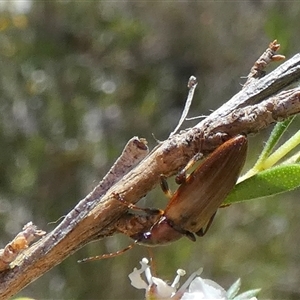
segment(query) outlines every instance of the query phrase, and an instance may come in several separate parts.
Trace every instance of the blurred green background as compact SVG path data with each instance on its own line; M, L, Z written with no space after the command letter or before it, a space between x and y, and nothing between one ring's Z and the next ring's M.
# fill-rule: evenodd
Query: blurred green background
M266 49L269 42L276 38L282 46L280 52L289 58L300 50L300 7L298 2L257 0L229 1L62 1L8 1L0 1L0 148L0 235L2 248L30 219L40 228L49 232L56 224L49 224L64 215L101 180L130 138L136 135L147 139L151 148L157 144L151 134L160 140L164 140L177 124L187 95L187 79L194 74L199 82L189 116L208 114L238 92L254 61ZM183 268L189 274L200 267L204 268L203 277L212 279L227 289L238 277L242 277L243 289L262 288L260 299L300 299L300 251L299 190L275 198L263 199L220 210L209 233L195 243L183 239L169 246L154 249L154 257L158 276L172 281L178 268ZM137 247L122 256L92 263L78 264L77 259L118 250L132 241L119 235L89 244L22 291L17 295L45 299L143 299L143 292L132 288L127 276L143 257L148 256L147 248ZM249 166L253 163L271 129L250 138ZM158 187L138 204L164 208L166 199ZM184 127L191 127L195 122L186 122Z

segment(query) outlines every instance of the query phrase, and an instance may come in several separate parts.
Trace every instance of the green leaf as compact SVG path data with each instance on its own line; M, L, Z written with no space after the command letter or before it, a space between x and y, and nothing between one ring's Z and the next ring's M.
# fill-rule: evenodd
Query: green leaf
M263 161L269 156L273 149L275 147L279 140L287 129L294 119L294 117L291 117L282 122L277 123L272 131L270 136L258 160L256 164L260 164Z
M277 166L267 170L261 172L237 184L231 192L223 203L223 204L227 204L246 201L249 200L273 195L281 193L292 190L300 186L300 164L290 164L288 165L283 165Z
M275 164L287 154L293 150L294 148L300 144L300 130L295 134L287 141L282 145L271 155L262 163L262 167L263 169L267 169L271 167Z
M245 180L264 170L265 169L272 167L282 156L281 156L276 160L278 153L274 159L274 155L271 161L267 162L267 164L265 163L274 148L279 141L282 136L294 119L295 118L294 116L289 118L282 122L277 123L272 131L270 136L267 141L264 148L261 153L257 161L253 167L245 174L242 176L241 181Z

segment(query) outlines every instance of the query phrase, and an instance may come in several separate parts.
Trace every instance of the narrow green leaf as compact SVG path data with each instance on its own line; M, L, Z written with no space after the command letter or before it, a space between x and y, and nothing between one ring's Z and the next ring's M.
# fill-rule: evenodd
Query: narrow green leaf
M278 142L281 137L287 129L291 123L293 121L294 117L291 117L282 122L277 123L272 131L270 136L258 160L256 164L260 164L263 161L269 156L271 152Z
M246 201L249 200L273 195L281 193L292 190L300 186L300 164L291 164L289 165L283 165L277 166L267 170L261 172L237 184L231 192L223 203L223 204L227 204Z
M270 136L267 141L264 148L261 153L258 159L254 165L250 170L240 178L240 181L243 181L253 176L258 173L267 168L264 164L264 163L268 158L273 149L276 145L282 136L294 119L295 118L294 116L289 118L282 122L277 123L272 131Z
M300 130L295 134L287 141L282 145L271 155L263 162L262 163L262 168L265 169L271 168L274 164L275 164L288 153L292 151L294 148L300 144Z

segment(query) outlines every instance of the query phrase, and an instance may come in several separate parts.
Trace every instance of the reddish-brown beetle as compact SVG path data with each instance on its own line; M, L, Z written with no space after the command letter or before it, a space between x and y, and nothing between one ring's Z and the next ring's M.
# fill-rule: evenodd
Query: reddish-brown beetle
M139 244L149 246L156 246L166 244L178 240L184 235L193 241L197 240L194 235L203 236L209 227L218 209L228 194L234 186L238 178L245 161L247 152L247 138L241 134L227 141L219 147L185 179L174 194L170 196L170 200L165 210L151 209L139 209L147 212L146 216L130 214L124 219L128 224L128 228L121 231L135 240L135 244ZM123 253L133 247L134 244L118 252L86 259L82 260L82 262L115 256ZM162 186L164 191L170 195L167 185L163 183ZM138 209L135 206L129 204L128 208ZM124 227L124 222L116 228ZM120 196L118 200L123 201Z
M152 227L148 232L143 232L130 236L139 244L150 246L154 246L168 243L176 240L180 238L184 235L195 241L194 233L202 237L216 212L228 194L234 186L240 173L245 161L247 150L247 140L244 136L240 135L229 140L218 148L200 165L196 169L177 190L171 198L165 210L161 213L161 217Z

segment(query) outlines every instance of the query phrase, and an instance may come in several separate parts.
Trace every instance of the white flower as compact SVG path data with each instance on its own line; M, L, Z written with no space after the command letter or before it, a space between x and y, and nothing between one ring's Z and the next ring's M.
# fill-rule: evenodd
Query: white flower
M141 262L140 261L141 267L140 269L134 268L133 272L128 275L131 281L131 285L138 289L146 289L146 295L155 299L169 299L176 293L176 288L179 283L180 276L185 276L185 270L178 270L177 275L171 285L168 285L166 282L159 278L152 276L150 268L147 258L143 258ZM148 284L142 279L141 274L145 271L145 276L148 282Z
M202 279L202 278L198 276L190 283L188 291L184 293L182 297L181 298L182 300L203 299L216 299L225 300L227 299L226 295L226 291L220 286L216 283L210 280L206 279Z
M202 268L191 274L187 281L178 289L180 277L185 275L185 271L181 269L177 270L177 275L171 285L167 284L166 282L159 278L152 276L148 261L145 257L140 263L141 267L140 269L134 268L133 272L129 274L129 277L133 286L138 289L146 289L146 299L157 300L167 299L174 300L199 300L203 299L228 300L234 300L240 288L240 280L234 283L230 289L226 292L222 287L213 281L208 279L203 279L199 276L202 272ZM252 300L256 300L258 299L254 296L258 294L259 290L251 290L238 296L237 299ZM144 273L147 280L147 282L141 278L142 273Z

